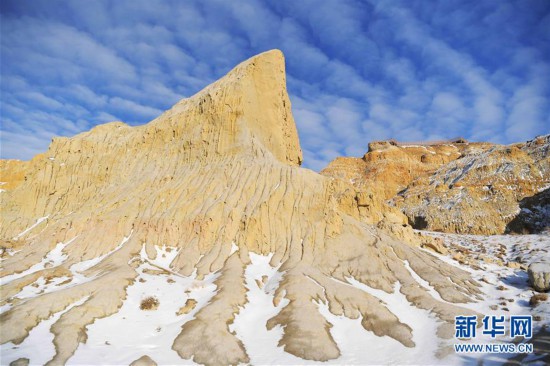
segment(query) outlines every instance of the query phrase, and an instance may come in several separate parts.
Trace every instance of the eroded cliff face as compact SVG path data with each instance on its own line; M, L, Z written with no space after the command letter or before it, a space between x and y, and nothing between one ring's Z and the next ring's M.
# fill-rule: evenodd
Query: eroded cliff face
M537 224L528 226L509 225L520 212L520 202L548 188L550 184L550 134L528 142L506 146L487 143L445 142L424 145L400 143L393 141L383 141L370 144L369 150L362 159L354 158L339 158L332 162L320 173L349 181L359 190L371 196L372 205L388 210L384 203L400 208L414 228L455 233L486 234L500 234L512 229L521 231L550 226L545 217L532 218Z
M308 360L329 360L339 357L340 349L330 332L331 325L319 311L319 303L327 304L330 313L360 320L365 330L380 336L388 336L408 347L415 347L411 327L392 313L380 299L350 284L353 280L365 287L392 293L397 289L412 305L430 312L441 320L438 335L451 338L454 316L474 313L457 305L478 300L481 292L468 273L447 264L368 223L364 199L352 184L299 167L302 157L285 84L284 59L280 51L269 51L240 64L223 78L142 127L130 127L121 122L108 123L71 138L55 138L48 151L29 162L21 183L2 193L0 236L2 240L1 343L22 343L31 330L54 314L61 314L51 327L57 352L49 364L65 364L87 337L87 326L116 313L125 302L127 287L136 281L145 263L199 285L205 277L215 274L216 293L208 302L197 305L192 318L184 323L171 348L184 358L206 365L249 363L246 346L230 325L248 300L244 276L251 254L270 255L270 263L280 278L272 292L274 304L282 309L266 323L256 326L271 329L280 324L284 333L279 342L286 352ZM42 278L54 284L35 297L18 298L19 291ZM176 254L166 267L159 268L156 246L170 246ZM436 298L415 280L416 274L440 294ZM192 289L181 287L173 296L189 297Z
M26 172L30 162L18 160L9 160L0 160L0 187L3 191L12 190L24 181Z

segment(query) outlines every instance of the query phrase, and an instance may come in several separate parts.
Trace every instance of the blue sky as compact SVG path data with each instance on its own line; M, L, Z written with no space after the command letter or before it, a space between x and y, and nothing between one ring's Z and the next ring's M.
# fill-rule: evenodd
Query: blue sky
M223 75L242 60L268 49L280 48L286 55L289 92L304 154L304 166L320 171L335 156L363 156L370 140L390 138L406 141L430 140L462 136L470 140L512 143L550 132L550 0L452 1L370 1L366 0L310 1L209 0L203 1L18 1L1 0L0 4L1 18L1 158L30 159L34 154L45 151L53 136L71 136L102 123L117 120L136 125L148 122L182 98L190 96Z

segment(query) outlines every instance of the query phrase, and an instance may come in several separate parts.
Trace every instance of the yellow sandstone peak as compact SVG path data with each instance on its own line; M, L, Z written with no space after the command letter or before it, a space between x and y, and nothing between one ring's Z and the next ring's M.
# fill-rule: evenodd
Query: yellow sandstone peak
M412 231L396 212L388 212L382 225L374 226L379 220L368 220L370 197L359 194L351 184L299 167L302 156L285 84L284 60L281 51L269 51L243 62L218 81L192 97L183 100L145 126L131 127L116 121L70 138L55 138L47 152L34 157L24 168L24 179L3 194L0 210L0 241L4 248L0 276L2 280L0 306L9 309L0 314L0 344L24 342L32 329L55 314L60 314L51 327L56 353L47 365L66 364L88 336L88 328L118 313L123 305L130 305L128 287L142 284L144 274L163 276L166 272L185 282L203 285L204 278L215 275L216 292L208 302L198 303L191 318L181 324L181 330L170 346L182 358L208 365L251 363L245 344L231 325L250 299L245 276L253 253L266 257L275 274L270 282L276 315L254 325L261 331L279 326L283 333L278 344L287 352L303 359L324 361L338 358L342 350L331 334L331 325L319 310L322 302L332 314L360 320L362 328L378 336L390 336L405 347L414 347L412 328L364 288L368 287L392 294L397 288L412 306L429 311L440 320L438 335L450 337L455 315L476 313L453 304L471 302L480 296L479 285L466 273L399 239ZM52 289L20 302L16 295L42 278L53 281ZM184 305L194 285L173 287L173 297ZM174 256L160 268L159 247L170 247ZM411 269L440 295L435 297L412 277Z
M280 50L271 50L253 57L241 63L219 80L190 98L183 99L156 119L145 125L132 128L122 122L113 122L97 126L89 131L70 138L55 138L49 150L50 156L68 151L82 153L84 148L94 145L112 146L121 143L127 144L129 148L141 145L147 149L160 149L187 161L216 159L240 153L250 154L250 156L271 154L282 163L298 166L302 163L302 153L286 87L284 56Z

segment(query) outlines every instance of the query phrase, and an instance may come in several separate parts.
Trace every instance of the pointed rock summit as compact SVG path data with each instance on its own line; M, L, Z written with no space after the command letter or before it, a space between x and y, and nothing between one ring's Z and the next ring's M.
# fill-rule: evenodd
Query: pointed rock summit
M291 104L287 93L284 57L280 50L271 50L258 55L242 63L229 72L226 76L190 98L184 99L151 123L155 128L173 130L178 136L178 141L182 142L181 137L185 138L195 151L190 152L192 158L203 157L220 157L238 153L251 153L251 156L271 154L279 161L290 165L299 166L302 161L302 153L299 142L295 123L291 111ZM184 131L188 136L181 135Z
M103 125L71 138L55 138L47 152L36 156L22 167L24 178L12 173L13 181L2 195L0 235L2 243L0 341L3 350L25 342L32 329L49 320L56 354L46 364L55 365L77 362L81 354L106 340L94 338L94 330L111 323L111 330L153 318L159 312L173 315L169 334L162 329L143 334L143 342L159 342L171 333L170 344L159 344L169 354L205 365L260 363L249 328L266 339L273 336L286 353L303 359L325 361L341 356L341 342L331 334L331 319L346 317L360 321L360 333L393 338L395 347L412 348L419 340L406 318L399 318L382 298L393 295L430 318L438 318L438 335L442 338L451 337L455 315L476 314L458 305L480 299L479 287L469 274L404 241L375 220L367 220L370 214L363 197L352 185L299 167L302 156L285 84L284 60L281 51L268 51L242 63L218 81L192 97L181 101L147 125L132 128L120 122ZM147 298L158 306L139 319L131 318ZM145 353L141 351L127 359L104 359L106 363L129 363ZM253 322L242 328L248 310L260 306ZM186 312L177 311L189 303L196 304ZM107 349L119 350L114 341ZM150 295L145 299L135 298L136 294ZM139 347L126 343L120 349ZM157 355L149 354L155 361L161 362Z

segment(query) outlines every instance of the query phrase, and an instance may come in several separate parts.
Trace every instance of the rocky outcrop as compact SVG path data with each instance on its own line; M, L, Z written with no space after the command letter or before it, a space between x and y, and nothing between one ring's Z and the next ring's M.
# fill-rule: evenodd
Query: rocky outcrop
M321 174L347 180L362 191L367 191L380 200L384 201L392 198L401 191L405 189L417 178L429 176L442 166L458 158L467 151L474 150L482 150L487 148L487 144L442 143L430 145L402 144L394 140L370 142L368 146L368 152L361 158L337 158L321 171Z
M172 346L179 356L209 365L247 363L251 360L240 338L229 326L248 301L245 271L250 262L250 253L270 255L271 264L282 276L275 290L274 303L282 309L261 327L271 329L280 325L283 333L279 343L285 351L304 359L324 361L338 357L341 351L330 333L331 324L319 313L319 303L327 304L331 313L361 320L363 328L379 336L388 336L408 347L414 347L411 328L373 295L349 284L354 280L366 287L392 293L398 288L411 305L426 310L441 320L438 335L451 338L454 315L476 314L457 305L476 300L481 295L477 284L467 273L389 234L385 223L394 222L389 228L406 227L403 216L393 208L366 223L367 217L376 213L376 206L350 183L300 168L302 156L286 90L283 55L278 51L267 52L245 61L222 78L193 97L185 99L148 124L134 128L120 122L103 125L74 137L54 139L47 152L29 161L23 182L3 194L0 221L0 239L10 253L2 261L2 303L10 309L1 314L0 343L21 343L37 325L55 313L60 315L51 327L56 353L48 365L65 364L87 337L87 326L118 312L125 300L127 287L137 279L138 268L145 258L156 260L155 244L173 247L178 253L162 272L199 280L216 272L216 292L209 302L193 309L194 317L184 323ZM41 275L56 276L65 275L65 285L18 303L12 295ZM415 275L428 283L439 298L417 282ZM177 296L186 297L183 287Z
M143 356L136 360L131 363L130 366L157 366L157 363L148 356L146 355Z
M507 224L507 231L517 233L531 233L550 232L550 187L532 196L526 197L519 202L520 212L514 219Z
M20 358L10 363L10 366L28 366L29 364L29 359L27 358Z
M543 292L550 290L550 263L540 262L529 264L528 273L530 283L536 291Z
M352 184L356 190L355 199L359 212L359 216L362 221L376 226L391 234L394 237L415 246L424 246L432 242L432 238L414 231L408 223L407 217L397 208L388 204L385 198L388 194L387 190L392 191L397 189L394 182L393 190L391 189L392 183L387 184L370 184L374 181L364 175L364 170L365 164L364 160L356 158L338 158L320 173L320 174L343 180L346 183ZM402 176L398 174L394 176L394 172L389 172L393 179L402 178ZM434 243L427 248L432 249L438 244ZM374 179L382 179L379 175ZM378 171L373 174L377 175Z
M197 305L197 301L194 299L187 299L185 305L179 309L176 315L181 315L186 314L193 310L196 306Z
M353 184L358 190L367 192L381 209L379 213L387 210L386 202L400 209L407 216L409 224L418 229L458 233L485 234L503 233L509 230L508 226L520 212L520 205L523 200L547 188L550 184L550 135L539 137L529 142L507 146L484 143L469 143L464 140L423 144L409 144L393 141L369 143L369 150L362 159L354 158L338 158L323 170L322 174L342 179ZM535 231L550 225L545 214L546 210L543 203L529 220L518 220L513 226L515 231ZM526 208L524 213L532 213L531 209Z

